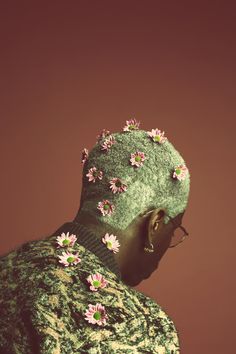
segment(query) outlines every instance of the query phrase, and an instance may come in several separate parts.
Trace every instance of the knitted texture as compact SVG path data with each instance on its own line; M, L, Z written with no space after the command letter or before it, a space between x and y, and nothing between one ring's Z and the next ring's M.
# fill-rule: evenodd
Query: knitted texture
M101 146L107 137L102 137L89 152L83 168L82 188L80 205L80 209L96 218L99 222L108 224L116 229L124 230L138 215L146 210L162 207L170 217L174 217L185 210L187 205L190 187L190 175L189 171L184 181L173 178L174 169L179 165L186 165L184 159L171 143L168 138L164 143L160 144L154 141L147 135L147 131L139 129L140 130L124 131L110 134L116 142L106 151L101 150ZM113 193L108 182L115 177L120 178L127 186L127 190L122 193ZM102 215L101 211L97 208L98 203L105 199L109 200L114 206L114 212L110 215ZM142 166L138 167L132 166L130 160L131 154L138 151L143 152L146 158ZM94 183L90 181L86 175L92 166L103 172L103 178ZM169 217L165 214L164 221L165 225L169 221Z
M0 258L0 354L125 354L142 354L146 353L159 354L163 353L180 354L180 344L178 329L164 308L158 304L150 297L126 285L107 266L108 256L99 251L99 258L93 251L99 250L98 241L88 243L90 251L80 243L88 239L90 234L92 240L98 239L91 232L73 222L64 224L59 230L49 236L27 242ZM63 250L56 248L56 239L61 232L73 232L77 237L77 241L74 246L74 251L79 253L81 263L67 267L58 262L58 256ZM105 309L108 316L107 322L103 327L89 322L84 317L90 304L94 306L99 302ZM96 273L102 275L108 283L105 288L100 288L96 291L91 291L87 278ZM112 252L108 264L112 265Z

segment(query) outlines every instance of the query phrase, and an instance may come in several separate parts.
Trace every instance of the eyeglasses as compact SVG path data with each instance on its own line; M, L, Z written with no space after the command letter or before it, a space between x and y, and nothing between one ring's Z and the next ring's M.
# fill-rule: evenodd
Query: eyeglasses
M182 225L178 226L177 226L172 218L167 214L165 215L168 216L172 224L174 225L175 229L175 230L172 237L169 247L170 248L177 246L179 244L184 241L189 234L186 230ZM145 216L152 212L154 209L151 210L146 212L142 214L141 215L141 216Z
M189 234L186 230L182 225L177 226L174 221L170 216L166 214L169 218L171 222L174 226L176 228L173 234L169 248L175 247L176 246L185 240L185 239Z

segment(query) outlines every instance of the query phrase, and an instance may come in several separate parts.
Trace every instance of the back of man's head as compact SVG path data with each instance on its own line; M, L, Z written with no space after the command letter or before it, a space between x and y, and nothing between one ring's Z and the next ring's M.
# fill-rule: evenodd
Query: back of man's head
M183 212L186 208L188 200L190 188L190 174L180 153L176 150L167 137L164 137L164 133L157 129L153 129L149 132L138 128L137 124L120 132L112 133L104 130L99 137L96 144L88 153L84 160L83 177L83 181L80 205L80 209L93 217L98 221L102 223L108 224L116 229L124 230L136 217L140 213L151 208L164 208L170 217L174 217ZM169 221L168 216L164 216L164 224ZM105 204L109 205L104 209ZM127 126L130 121L127 121Z

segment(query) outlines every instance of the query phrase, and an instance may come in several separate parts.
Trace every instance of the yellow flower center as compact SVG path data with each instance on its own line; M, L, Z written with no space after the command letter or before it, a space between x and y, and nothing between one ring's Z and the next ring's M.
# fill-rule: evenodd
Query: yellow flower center
M95 280L94 282L93 280L93 285L94 287L98 287L99 286L101 282L99 280Z
M64 245L68 245L70 242L70 240L66 239L64 239L63 242Z
M73 262L75 258L72 256L71 256L67 258L67 262L69 263Z
M101 313L98 311L94 313L93 317L97 320L99 320L101 317Z
M107 246L110 250L112 247L112 242L108 241L107 242Z

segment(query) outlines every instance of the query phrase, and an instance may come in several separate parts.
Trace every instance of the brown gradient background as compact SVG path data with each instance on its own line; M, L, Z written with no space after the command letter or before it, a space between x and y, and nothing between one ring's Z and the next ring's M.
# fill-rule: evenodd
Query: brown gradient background
M230 2L200 2L118 1L49 1L41 2L9 1L1 3L1 78L0 83L1 95L1 140L1 255L28 240L38 239L54 232L61 224L74 218L79 207L82 171L81 152L84 147L91 148L95 143L97 135L103 127L113 132L121 130L126 120L134 117L141 122L140 128L147 130L158 128L165 131L166 135L184 158L191 173L191 189L188 207L182 223L190 233L190 238L176 248L169 250L155 273L135 288L155 299L174 321L180 337L181 354L212 354L233 353L235 349L235 235L233 231L235 206L235 113L235 10Z

